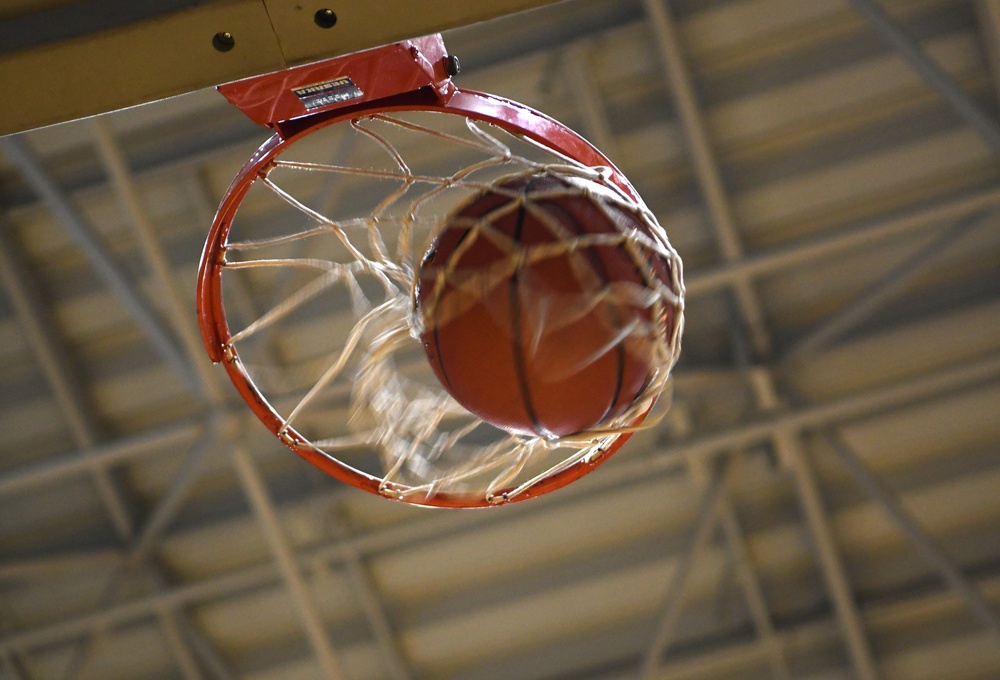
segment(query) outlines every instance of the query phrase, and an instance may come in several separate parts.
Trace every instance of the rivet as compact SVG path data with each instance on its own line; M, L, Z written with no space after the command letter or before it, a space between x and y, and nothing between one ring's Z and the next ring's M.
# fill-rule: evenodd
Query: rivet
M225 52L231 50L235 45L235 40L233 36L230 32L226 31L227 32L219 32L214 35L212 39L213 48L221 52Z
M337 22L338 18L334 11L328 8L324 8L317 11L314 16L314 21L319 27L327 29L333 27Z

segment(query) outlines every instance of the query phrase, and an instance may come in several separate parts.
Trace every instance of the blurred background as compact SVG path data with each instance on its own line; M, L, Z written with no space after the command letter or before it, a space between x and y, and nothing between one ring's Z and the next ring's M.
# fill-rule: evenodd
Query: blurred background
M985 680L1000 677L1000 279L1000 1L977 0L499 0L487 8L399 2L126 2L9 0L0 9L0 331L0 678L7 680L545 679ZM201 248L217 204L237 169L268 136L213 90L214 84L439 30L463 67L455 83L521 101L580 131L621 167L657 215L685 262L687 326L670 415L582 481L540 499L487 511L429 511L373 497L330 479L285 449L247 410L219 367L211 366L195 333L193 292ZM337 24L323 29L313 18L323 8L336 12Z

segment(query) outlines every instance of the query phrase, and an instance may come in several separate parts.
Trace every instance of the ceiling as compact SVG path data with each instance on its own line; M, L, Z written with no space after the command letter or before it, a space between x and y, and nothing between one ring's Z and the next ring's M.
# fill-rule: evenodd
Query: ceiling
M268 59L203 64L199 88L167 99L76 121L73 105L50 88L39 110L67 101L65 114L11 122L6 129L38 128L0 138L0 430L0 680L345 679L697 680L774 678L804 680L983 680L1000 677L1000 124L1000 2L990 0L569 0L506 16L532 2L499 3L485 22L431 5L423 17L404 4L381 29L376 17L356 19L368 42L408 26L446 28L445 43L463 62L457 86L492 92L542 110L593 140L632 180L684 259L687 325L670 414L586 478L540 499L484 511L426 510L388 501L336 482L289 452L248 412L221 368L210 364L195 334L194 288L201 247L220 197L243 161L269 136L209 87L219 69L240 77L267 69ZM104 42L115 34L140 38L155 25L216 27L190 12L229 12L241 2L175 3L168 14L109 10L106 23L74 31L45 19L94 3L20 2L4 11L1 30L36 30L18 49L0 55L0 85L23 92L10 67L38 59L72 70L74 54L127 63ZM351 42L315 47L315 34L294 27L281 44L290 52L335 54ZM118 83L122 107L157 94L146 82ZM94 95L90 114L119 107ZM356 26L348 9L333 36ZM308 59L281 55L277 67ZM156 82L185 90L167 74Z

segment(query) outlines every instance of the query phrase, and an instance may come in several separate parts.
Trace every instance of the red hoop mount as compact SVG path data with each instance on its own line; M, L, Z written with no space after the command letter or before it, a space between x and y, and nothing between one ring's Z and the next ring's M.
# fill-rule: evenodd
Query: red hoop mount
M322 114L335 110L358 106L381 99L426 90L443 103L457 91L448 72L448 54L440 35L432 35L282 71L237 81L219 86L218 91L257 124L274 128L284 139L307 126L302 118L308 118L310 125L322 119Z

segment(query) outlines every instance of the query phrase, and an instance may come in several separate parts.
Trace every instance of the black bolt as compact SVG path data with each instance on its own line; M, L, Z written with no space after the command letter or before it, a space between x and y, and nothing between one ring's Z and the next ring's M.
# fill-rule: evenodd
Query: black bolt
M320 9L315 13L314 18L315 23L322 28L332 28L337 22L337 17L333 10L329 9Z
M235 44L235 40L232 34L228 32L218 32L213 36L212 41L213 47L220 52L225 52L231 50Z
M461 67L460 61L458 57L454 55L449 55L444 58L445 64L445 69L448 74L453 77L458 75L460 73Z

